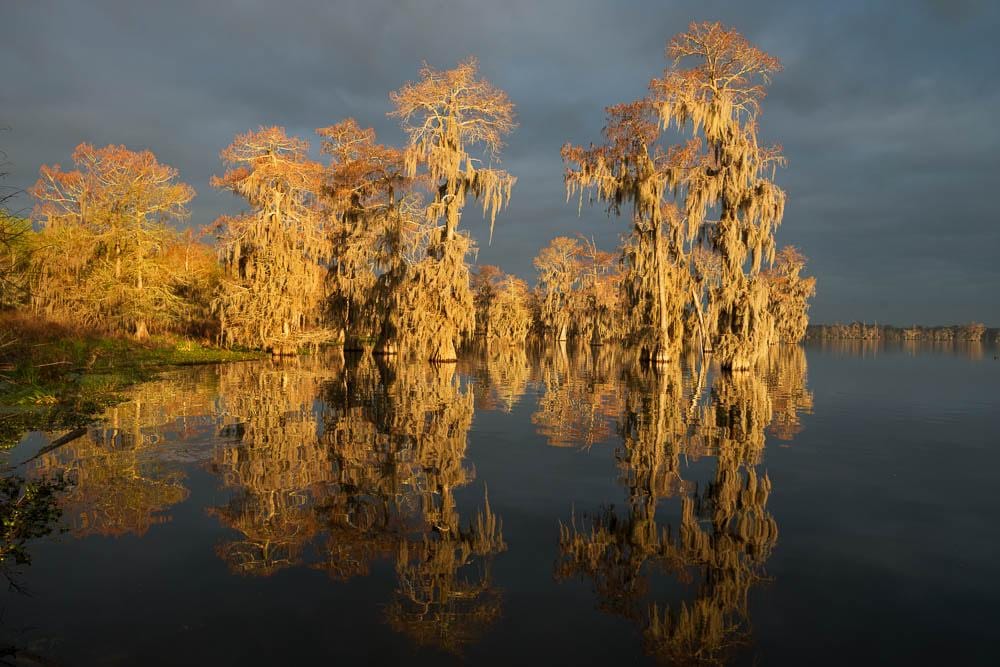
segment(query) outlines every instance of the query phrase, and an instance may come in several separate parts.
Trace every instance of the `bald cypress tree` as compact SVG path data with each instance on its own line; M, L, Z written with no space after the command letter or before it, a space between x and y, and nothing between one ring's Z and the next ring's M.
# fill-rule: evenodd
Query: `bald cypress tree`
M268 127L237 136L232 144L222 152L222 159L230 167L223 176L213 178L213 185L233 192L247 201L251 209L242 215L221 217L217 222L220 232L220 255L226 272L216 304L224 340L228 343L268 349L277 354L293 354L299 346L331 340L336 333L326 322L326 265L331 259L331 243L316 201L321 182L322 167L307 158L308 143L303 140L288 136L281 127Z
M603 144L586 148L566 144L561 152L568 167L565 177L568 195L579 194L581 205L586 192L592 200L603 202L611 213L618 215L625 209L631 218L632 228L624 247L625 266L623 288L631 319L632 340L641 347L642 357L654 362L676 362L683 342L683 314L690 290L689 247L698 229L686 223L677 206L677 187L691 161L693 146L670 146L660 126L653 101L647 97L629 103L608 107Z
M777 60L752 45L737 32L715 23L695 23L668 44L667 55L671 62L662 76L651 81L648 95L633 102L609 107L602 145L564 146L567 193L604 203L611 214L629 213L633 227L624 245L623 297L630 318L631 340L640 346L644 358L656 362L677 361L686 333L698 330L704 349L715 349L724 368L743 370L759 360L776 337L775 320L769 309L770 289L760 271L775 259L774 233L783 218L785 195L773 182L774 169L784 163L779 148L760 145L757 136L757 121L769 76L781 68ZM698 250L705 243L715 252L710 256Z
M670 40L666 54L672 62L661 78L652 80L650 90L662 127L673 127L693 135L697 152L679 182L684 194L682 212L690 229L704 228L721 257L721 283L709 292L714 347L722 366L736 370L746 369L762 357L775 337L774 320L768 309L769 288L760 274L763 265L773 262L775 251L774 233L782 220L786 194L772 182L775 167L785 164L779 147L762 145L757 137L761 102L771 75L781 69L779 61L756 47L736 31L715 23L692 23L687 31ZM708 220L711 214L718 213L718 220Z
M508 202L515 177L488 164L497 161L504 137L514 129L514 108L506 93L479 77L477 60L469 59L451 70L439 71L424 65L418 82L408 83L389 96L397 108L389 115L399 118L409 141L404 153L404 175L425 182L432 198L426 209L427 222L437 226L440 234L428 244L426 257L412 266L409 274L389 306L394 319L390 327L399 334L401 346L432 361L455 362L457 344L475 331L475 308L466 256L472 247L472 239L458 228L468 196L481 202L484 215L490 219L491 235L497 212ZM487 158L485 166L477 154Z

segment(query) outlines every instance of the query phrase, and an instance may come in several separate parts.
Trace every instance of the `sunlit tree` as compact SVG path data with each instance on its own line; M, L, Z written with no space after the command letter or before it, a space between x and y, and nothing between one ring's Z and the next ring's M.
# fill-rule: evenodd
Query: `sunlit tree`
M542 249L534 260L534 265L539 274L537 286L540 304L541 322L546 331L550 332L556 341L568 340L571 324L579 295L577 290L582 271L581 256L583 249L579 240L567 237L556 237Z
M520 344L525 342L532 325L532 313L530 307L530 289L524 281L512 275L507 275L496 288L496 294L487 311L487 317L490 324L489 339L508 344Z
M427 220L439 227L438 237L429 243L426 257L412 266L404 284L388 307L399 320L393 328L405 348L434 361L456 361L456 346L475 331L475 311L466 258L473 242L458 226L468 196L480 201L492 229L498 211L507 203L515 178L490 164L498 159L504 137L514 129L513 106L506 94L478 75L478 62L470 58L452 70L440 71L424 65L420 81L407 84L390 95L396 108L390 115L399 118L409 140L404 155L405 176L422 180L430 190L432 198L426 209ZM478 158L484 153L488 163Z
M568 194L588 192L617 215L628 205L634 227L625 244L624 294L633 320L632 335L648 360L676 361L685 338L685 319L692 313L704 347L716 351L724 368L748 369L775 339L773 318L768 310L769 290L759 271L774 259L774 232L783 215L784 194L772 181L774 168L784 162L779 149L758 144L756 124L766 82L781 67L776 59L761 51L736 32L715 23L693 24L669 43L666 54L672 62L662 77L651 81L649 95L634 102L609 107L604 144L587 148L567 144L563 149ZM716 285L694 264L693 251L706 238L719 254L721 270ZM672 142L670 130L693 135L684 143Z
M497 265L480 265L471 273L470 285L476 310L476 335L489 337L490 333L490 326L488 314L490 307L497 295L497 287L503 279L505 274Z
M31 261L35 235L29 220L12 215L0 207L0 309L8 309L21 306L27 302L30 290Z
M757 135L760 104L771 75L781 69L779 61L751 44L743 35L718 23L692 23L686 32L673 38L666 49L671 63L662 77L651 82L651 97L662 127L672 126L694 135L697 153L679 181L683 187L682 213L690 231L706 226L713 245L722 257L721 283L711 291L713 346L722 366L733 369L747 369L765 353L774 336L774 324L768 308L769 290L760 273L762 266L773 261L775 250L774 233L783 218L785 193L772 182L774 169L785 162L778 147L761 145ZM718 221L709 221L710 214L718 213Z
M815 294L815 278L801 275L806 263L806 258L793 246L785 246L777 254L773 268L762 273L769 290L769 310L774 320L778 339L782 342L797 343L804 339L808 322L809 299Z
M631 326L631 337L641 348L643 358L656 362L676 362L683 342L683 313L689 300L691 273L688 265L690 246L697 232L696 226L687 224L676 204L677 187L690 163L693 153L693 144L681 147L669 145L663 134L653 101L647 97L633 102L609 107L604 132L605 144L588 148L565 145L561 153L568 166L565 177L568 195L579 194L581 205L585 193L606 204L610 213L620 214L625 206L631 217L632 229L625 242L623 288Z
M240 135L220 155L229 168L223 176L214 177L212 182L215 187L231 191L246 200L251 210L236 216L225 216L218 219L220 253L225 272L216 306L220 317L223 340L227 343L267 349L276 354L293 354L300 346L328 341L337 334L327 324L327 265L332 255L332 244L316 202L323 172L322 167L307 158L308 144L303 139L288 136L282 128L268 127Z
M37 310L49 316L134 335L139 340L147 337L151 328L165 328L176 318L184 304L174 290L176 274L165 255L177 232L168 223L188 217L187 204L194 196L194 189L178 180L176 169L159 163L151 151L135 152L114 144L100 149L85 143L78 146L72 156L77 169L64 172L58 165L41 167L39 179L30 192L37 202L33 216L43 226L33 256L33 300Z
M403 176L403 155L401 150L377 143L374 130L360 127L354 119L348 119L337 124L318 129L317 133L323 138L322 151L331 157L325 174L322 201L332 240L332 260L329 268L331 321L343 326L345 349L361 349L361 340L374 341L381 333L389 300L405 275L405 245L413 216L404 199L407 194L408 179Z
M625 324L628 320L621 297L622 275L619 270L620 258L616 254L600 250L593 240L583 239L580 255L581 270L579 283L578 316L577 326L581 337L592 345L603 345L606 341L621 340L626 336Z

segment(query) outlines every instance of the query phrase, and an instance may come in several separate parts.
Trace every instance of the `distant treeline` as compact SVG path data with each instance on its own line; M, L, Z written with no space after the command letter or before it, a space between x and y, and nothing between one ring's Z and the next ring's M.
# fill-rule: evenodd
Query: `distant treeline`
M811 340L838 339L905 341L936 341L940 342L959 341L975 342L990 341L1000 342L1000 329L988 328L982 323L973 323L943 326L918 326L902 327L855 322L848 324L816 324L807 326L806 338Z

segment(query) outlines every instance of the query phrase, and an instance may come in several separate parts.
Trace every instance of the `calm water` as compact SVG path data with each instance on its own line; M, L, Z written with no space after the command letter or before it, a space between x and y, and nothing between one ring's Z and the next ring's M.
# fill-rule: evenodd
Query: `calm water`
M370 358L332 357L190 368L138 387L90 433L25 465L28 476L63 475L73 483L65 498L64 532L33 544L33 563L16 577L26 593L2 592L2 638L54 664L304 664L341 662L622 664L643 662L763 664L927 663L995 664L1000 603L1000 493L1000 365L993 347L816 346L781 348L758 375L729 377L693 364L657 375L639 370L613 349L481 353L451 369L381 365ZM9 457L22 462L49 441L38 433L27 437Z

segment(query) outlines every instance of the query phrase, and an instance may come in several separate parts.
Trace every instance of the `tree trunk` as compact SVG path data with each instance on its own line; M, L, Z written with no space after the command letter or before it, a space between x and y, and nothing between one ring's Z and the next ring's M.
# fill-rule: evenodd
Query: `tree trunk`
M376 355L387 356L394 356L398 354L398 348L395 341L389 336L383 333L373 349L372 353Z
M453 363L457 362L457 353L451 336L440 336L435 351L431 353L430 361L440 363Z
M649 354L649 361L656 363L664 363L670 361L670 352L667 346L668 340L669 324L667 318L667 302L666 287L663 274L665 266L665 259L662 246L662 241L659 224L655 224L654 229L654 269L656 273L656 285L658 313L658 327L655 344Z
M594 310L595 314L594 319L590 344L592 346L602 346L603 342L600 333L600 317L597 313L597 309L595 306Z
M691 289L692 300L695 305L696 313L698 318L701 340L701 346L703 351L708 352L712 351L712 343L706 329L702 300L693 285Z

